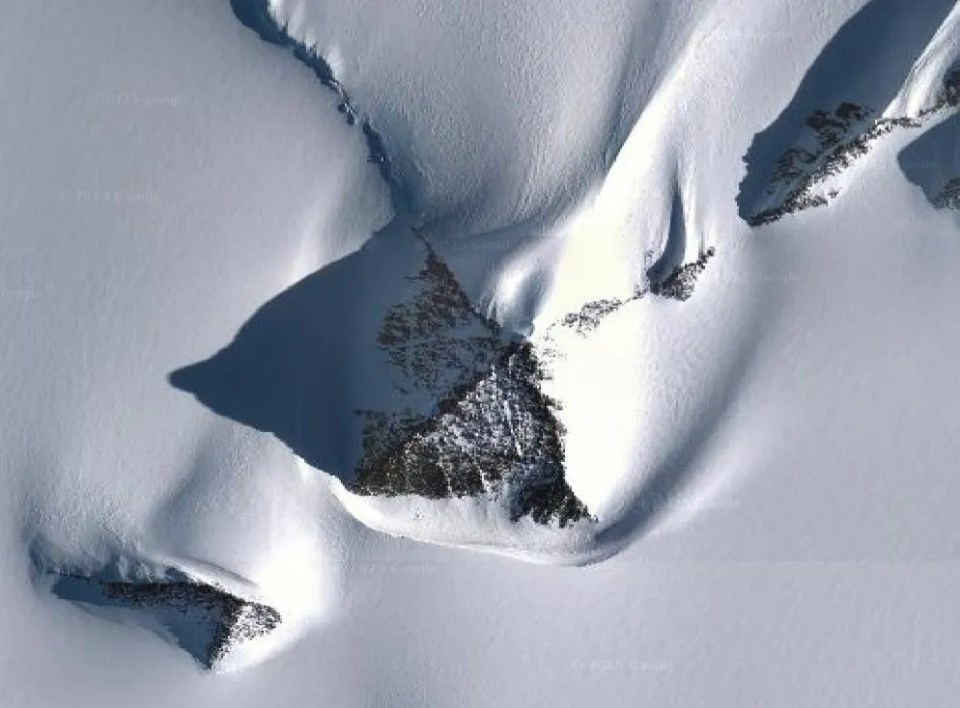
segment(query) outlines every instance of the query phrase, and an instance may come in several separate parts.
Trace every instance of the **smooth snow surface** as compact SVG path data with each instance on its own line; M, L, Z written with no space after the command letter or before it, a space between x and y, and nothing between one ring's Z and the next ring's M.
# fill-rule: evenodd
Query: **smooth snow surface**
M0 706L423 706L956 705L959 619L958 418L960 199L957 104L949 79L960 65L960 7L949 0L675 0L400 0L64 1L8 6L0 32L0 353ZM356 408L399 405L375 345L380 314L408 291L422 255L419 233L451 270L477 312L534 344L565 431L566 482L593 517L565 527L509 518L490 500L367 496L348 491L362 431ZM171 571L270 606L284 618L276 631L241 644L214 673L202 672L190 651L191 629L131 608L115 611L55 585L63 574L154 580ZM656 295L650 287L709 252L715 249L686 301ZM757 221L795 195L797 207Z

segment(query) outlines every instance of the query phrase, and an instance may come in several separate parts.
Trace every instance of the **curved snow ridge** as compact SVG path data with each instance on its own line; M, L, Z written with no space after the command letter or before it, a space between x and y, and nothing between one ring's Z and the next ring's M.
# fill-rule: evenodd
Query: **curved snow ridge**
M569 224L562 226L564 245L553 272L553 279L534 320L535 338L547 362L563 358L564 349L571 345L565 334L571 332L581 339L593 336L600 326L628 307L665 300L683 303L691 298L717 251L713 244L719 229L704 222L696 199L697 187L677 143L673 119L673 106L684 99L680 70L676 70L634 127L596 194L582 205L581 210ZM650 143L658 144L658 150L649 150Z
M927 107L940 105L944 103L945 78L957 70L960 57L960 4L956 4L911 69L902 89L888 107L884 115L923 115ZM952 105L956 105L955 96Z
M899 166L908 180L921 188L934 209L960 209L960 165L958 161L958 114L954 112L901 150L898 155ZM891 110L915 110L917 106L941 104L945 102L953 106L957 106L960 89L960 66L960 6L958 4L911 71L910 79ZM955 77L945 85L939 78L944 75Z
M921 189L930 205L937 210L960 210L960 127L960 113L955 115L934 127L902 149L897 156L900 168L907 179Z
M332 67L317 51L291 36L277 18L270 0L231 0L231 7L238 20L247 27L253 30L266 42L289 49L296 58L313 71L320 83L335 93L338 99L337 109L343 113L348 124L359 125L368 149L369 162L376 164L383 178L393 190L398 190L400 186L396 178L382 137L372 126L368 118L360 114L352 105L347 91L334 74Z
M589 511L565 480L563 428L557 419L556 402L542 392L544 374L534 347L479 313L431 245L400 217L357 252L318 271L269 302L244 325L231 344L207 360L171 373L170 382L219 414L276 436L305 463L341 481L362 504L388 498L405 505L412 496L433 501L432 509L480 504L484 513L461 516L458 534L477 539L500 524L530 521L545 528L566 529L594 523ZM424 535L406 532L418 539L433 538L430 522L419 525Z
M597 524L595 520L584 518L569 522L562 528L557 524L543 524L527 516L512 520L486 499L474 496L456 496L446 499L437 499L414 494L382 496L359 495L337 481L331 489L349 513L370 529L393 536L446 547L489 552L537 564L562 565L584 565L605 554L595 547Z
M540 385L544 375L534 348L522 339L506 337L498 323L478 313L447 266L424 238L425 264L413 278L419 287L412 300L397 303L386 312L376 342L390 360L397 397L403 406L395 410L362 411L366 418L353 492L375 496L394 496L413 493L428 498L482 498L504 505L503 512L512 522L527 517L541 524L558 523L560 527L589 517L588 511L564 481L563 430L555 415L556 402L543 394ZM427 410L417 410L416 399L424 395L431 402Z
M388 143L393 162L417 212L446 232L442 236L480 238L520 225L547 229L603 178L635 120L678 54L685 52L691 6L705 4L704 0L684 0L674 3L624 3L620 0L598 0L592 3L546 3L535 0L454 3L431 0L397 0L386 13L381 3L369 0L276 0L270 4L294 37L321 49ZM434 242L442 249L441 234L433 231ZM548 34L540 37L531 28L543 28Z
M412 222L404 189L417 189L394 173L382 141L366 120L359 120L330 65L304 41L293 40L276 11L278 5L261 0L231 0L237 17L266 41L291 49L296 58L312 68L322 85L337 93L348 121L359 122L393 192L397 218L358 253L305 279L259 311L224 351L207 361L173 373L170 381L221 414L277 435L311 466L335 476L350 493L348 509L371 526L421 540L515 550L569 562L597 555L584 538L595 531L597 518L568 479L566 399L585 405L578 392L550 386L540 368L543 341L527 329L507 325L526 334L501 336L501 326L470 303L485 282L504 281L499 269L539 235L531 222L512 222L502 230L515 241L483 253L456 250L447 222L418 224L438 249L429 246L426 269L410 273L414 254L405 245ZM630 282L630 296L589 301L576 283L570 310L550 304L562 325L582 335L606 317L648 294L681 301L688 299L714 250L706 247L708 231L699 225L695 202L685 206L682 193L692 192L691 177L680 165L678 140L671 120L687 62L693 61L695 45L679 42L687 52L681 66L665 65L648 77L652 82L665 72L670 78L657 88L655 104L628 133L634 158L610 147L623 137L601 136L608 169L637 171L669 187L639 210L654 244L639 244L626 237L637 227L621 223L607 231L605 244L583 243L617 263L617 278ZM586 171L558 192L542 218L553 223L582 200L581 180L608 182L609 176ZM636 453L627 435L605 447L590 465L579 462L581 479L594 466L609 466L620 475ZM603 411L593 416L616 429L637 419L634 401L624 400L611 405L597 401L584 408ZM319 313L317 296L342 299L344 281L355 294L358 282L367 284L361 303L339 303L336 315ZM535 265L548 278L570 254L542 250ZM524 313L531 323L554 293L535 293ZM630 380L629 346L616 366L623 383ZM258 382L225 386L248 366ZM522 300L532 280L527 271L511 300ZM453 286L430 288L430 276L440 273ZM590 278L603 278L603 293L611 283L610 272L599 268ZM310 331L290 327L300 317L311 317ZM641 192L630 179L628 200L635 202ZM625 195L615 190L607 192L607 207ZM461 274L480 282L479 288L461 285ZM241 399L244 386L260 401ZM338 434L326 437L315 429L326 426ZM324 372L322 380L304 369L305 365ZM351 380L363 369L365 382ZM653 139L664 148L647 150ZM345 362L345 348L357 359ZM289 380L302 375L294 391ZM381 247L398 249L391 258ZM624 93L632 82L617 82ZM426 296L428 308L416 305ZM267 383L276 373L278 386Z

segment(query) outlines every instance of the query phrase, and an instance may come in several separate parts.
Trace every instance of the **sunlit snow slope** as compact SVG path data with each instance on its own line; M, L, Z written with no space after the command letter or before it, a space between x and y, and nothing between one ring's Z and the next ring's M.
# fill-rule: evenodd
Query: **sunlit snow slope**
M0 26L0 80L9 109L0 113L0 376L0 484L0 704L14 706L167 704L214 705L954 705L956 692L958 486L957 388L960 165L956 149L960 8L947 0L506 2L319 0L104 1L89 7L58 1L9 7Z

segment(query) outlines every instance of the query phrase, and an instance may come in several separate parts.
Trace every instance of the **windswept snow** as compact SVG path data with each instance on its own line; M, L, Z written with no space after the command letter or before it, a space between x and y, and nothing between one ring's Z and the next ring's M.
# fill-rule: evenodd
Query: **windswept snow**
M0 29L0 77L10 109L0 114L0 380L4 381L0 473L0 705L45 708L52 705L641 705L954 705L956 695L958 411L953 365L960 357L957 127L958 7L948 0L836 0L828 4L759 0L628 1L240 0L205 3L104 0L95 7L59 1L11 6ZM365 437L378 414L400 424L384 455L368 436L368 478L362 479ZM809 187L815 210L782 208ZM216 639L239 625L242 638L222 653Z

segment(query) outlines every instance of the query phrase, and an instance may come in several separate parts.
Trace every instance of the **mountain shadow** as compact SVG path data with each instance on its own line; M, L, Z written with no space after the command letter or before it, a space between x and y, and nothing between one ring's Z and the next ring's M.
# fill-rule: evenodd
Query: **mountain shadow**
M792 100L774 122L755 136L744 158L746 173L738 188L737 203L739 216L749 223L757 222L755 215L776 192L787 192L814 167L824 150L869 128L878 111L884 110L898 93L914 64L954 5L953 0L872 0L845 23L825 47L802 80ZM797 207L820 205L819 201Z
M475 496L497 503L511 520L529 517L540 523L563 525L589 516L564 479L563 428L555 414L557 403L541 392L542 370L533 348L520 337L508 333L476 310L447 266L432 248L398 220L354 253L305 278L260 308L225 348L207 360L171 373L170 382L219 414L276 436L311 466L338 477L353 493L388 496L411 494L435 499Z
M930 204L936 209L960 209L960 114L955 114L928 131L904 148L898 155L898 163L906 178L913 184L920 187Z

